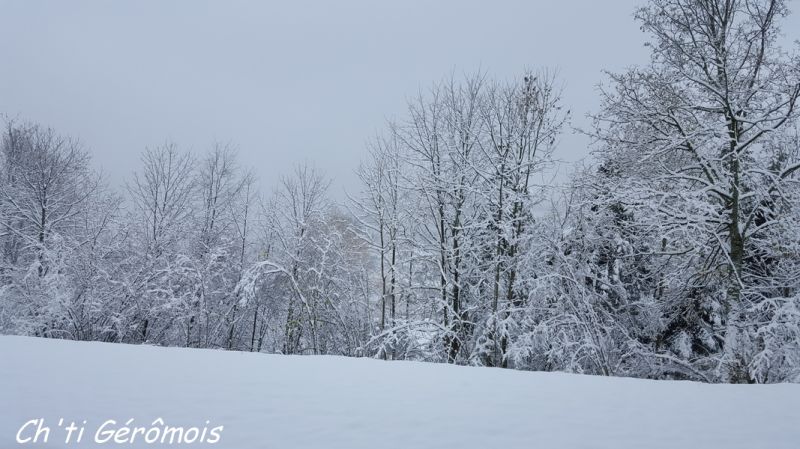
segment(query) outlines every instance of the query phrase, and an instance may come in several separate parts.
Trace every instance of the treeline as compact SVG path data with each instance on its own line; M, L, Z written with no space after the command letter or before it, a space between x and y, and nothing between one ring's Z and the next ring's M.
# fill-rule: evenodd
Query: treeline
M591 129L594 164L574 171L565 187L548 182L570 114L561 100L558 77L546 72L528 72L513 81L496 81L484 74L442 80L410 101L406 113L372 140L358 174L364 188L341 205L330 199L327 178L311 166L299 166L263 197L257 191L254 175L237 164L234 146L216 143L203 155L190 155L171 143L145 150L141 165L122 192L113 192L90 167L90 157L78 142L35 124L8 122L3 136L0 193L2 264L0 268L0 331L46 337L301 354L336 354L622 376L726 382L800 382L800 141L797 99L800 94L800 59L777 46L781 19L788 14L784 0L652 0L635 14L649 38L650 64L610 76Z

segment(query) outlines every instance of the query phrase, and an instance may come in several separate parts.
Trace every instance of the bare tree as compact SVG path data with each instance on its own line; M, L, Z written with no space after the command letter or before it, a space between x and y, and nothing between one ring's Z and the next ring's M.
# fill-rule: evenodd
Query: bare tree
M141 223L144 241L152 255L158 256L167 248L176 243L181 232L186 229L193 211L190 205L196 184L192 173L194 169L194 158L188 153L181 153L175 143L166 143L161 146L146 149L142 156L142 171L134 174L133 181L128 186L128 190Z
M532 210L547 196L533 185L535 176L540 176L553 165L552 154L567 117L560 104L560 91L556 85L556 79L552 74L527 72L520 80L504 85L496 83L488 87L481 114L484 121L487 138L481 140L484 160L475 168L482 181L479 185L483 191L491 191L484 199L488 221L486 228L494 233L491 251L494 255L493 269L491 314L486 336L493 344L493 360L485 361L498 366L507 366L508 331L506 323L510 316L508 310L522 308L525 295L518 290L520 257L523 256L525 234L533 221Z
M151 318L160 305L171 303L171 297L163 297L170 292L152 284L160 277L172 275L172 258L179 250L183 235L188 230L193 213L192 202L196 184L193 176L194 158L188 153L181 153L175 143L166 143L162 146L146 149L143 154L141 172L134 173L133 181L126 187L133 203L132 218L138 226L139 262L134 262L140 269L130 274L131 298L136 304L136 323L141 340L146 341L150 338L152 323ZM164 317L164 326L159 332L167 332L173 317Z
M76 224L76 219L85 204L98 187L99 178L91 173L88 167L88 155L76 140L56 134L54 130L33 125L17 127L9 122L4 141L3 153L6 182L0 185L3 203L3 219L4 234L12 237L12 245L21 244L23 250L35 255L36 270L39 276L45 276L48 271L48 249L50 237L59 234L68 234Z

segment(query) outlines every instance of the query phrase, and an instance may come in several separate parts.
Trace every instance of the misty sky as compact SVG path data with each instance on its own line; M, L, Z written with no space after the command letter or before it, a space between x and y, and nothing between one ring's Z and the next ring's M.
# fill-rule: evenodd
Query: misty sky
M138 167L140 150L170 140L199 153L215 140L232 142L239 146L240 162L254 170L267 189L296 163L309 160L335 179L333 195L358 188L353 173L364 153L364 142L383 128L386 118L404 115L406 98L453 71L460 73L481 69L502 80L520 73L525 67L558 69L565 87L564 102L573 112L573 126L586 125L585 113L597 108L596 84L603 80L602 69L615 71L646 62L645 37L632 17L634 7L643 0L375 1L262 2L230 1L14 1L0 1L0 114L36 121L82 140L113 185L120 184ZM586 155L587 138L568 134L562 138L559 157L575 161ZM787 39L795 40L800 32L800 16L793 15L783 24Z

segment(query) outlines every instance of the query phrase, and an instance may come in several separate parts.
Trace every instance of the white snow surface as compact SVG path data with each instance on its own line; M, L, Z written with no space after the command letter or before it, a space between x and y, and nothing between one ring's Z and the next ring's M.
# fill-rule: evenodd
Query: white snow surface
M172 444L176 446L231 448L406 448L600 448L631 449L676 448L775 449L800 447L800 385L710 385L687 382L656 381L520 371L326 356L290 356L66 341L0 336L0 448L29 447L94 447L90 433L109 418L122 422L134 417L134 426L148 426L159 416L170 426L225 426L218 444ZM77 421L87 420L86 435L80 444L59 442L54 429L48 444L17 444L14 437L22 424L35 417L54 427L59 418ZM104 447L165 447L137 441L133 444L106 443Z

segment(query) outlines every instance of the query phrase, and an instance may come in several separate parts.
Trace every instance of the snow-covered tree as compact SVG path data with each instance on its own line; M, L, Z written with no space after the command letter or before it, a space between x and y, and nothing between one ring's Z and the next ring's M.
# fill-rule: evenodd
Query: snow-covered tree
M671 264L662 300L666 323L662 338L670 348L665 350L722 379L738 382L753 381L752 363L759 342L753 334L763 317L753 313L774 294L771 275L763 270L761 240L771 227L779 226L783 217L778 205L785 201L786 185L794 182L798 160L776 160L769 140L797 120L796 102L800 89L800 74L796 60L788 58L776 44L780 20L787 12L784 0L655 0L638 10L637 18L651 38L652 60L647 66L611 76L612 88L603 90L603 108L597 115L597 137L602 143L597 155L606 169L615 173L616 181L609 188L617 205L645 232L653 234L652 248L664 254L664 263Z

